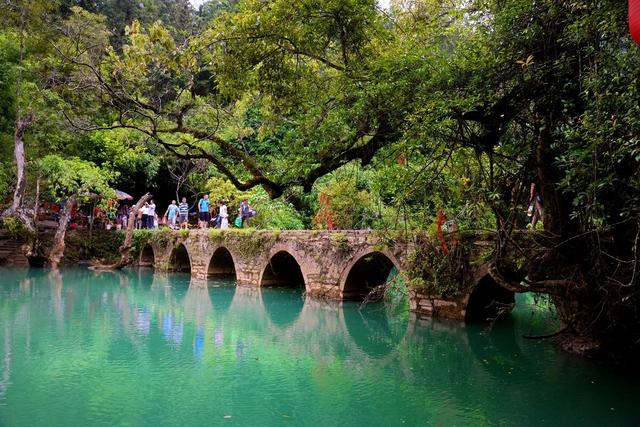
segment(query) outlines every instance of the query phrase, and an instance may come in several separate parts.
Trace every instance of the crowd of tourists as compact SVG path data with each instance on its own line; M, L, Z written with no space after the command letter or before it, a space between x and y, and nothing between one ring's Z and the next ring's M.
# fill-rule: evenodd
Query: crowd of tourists
M228 229L230 225L227 202L223 200L211 203L208 194L204 194L195 205L195 214L198 222L190 221L190 214L194 209L188 204L186 196L182 198L179 204L173 199L162 216L158 215L154 200L147 202L139 209L134 227L140 229L152 229L157 228L161 225L165 225L172 229L187 229L194 225L200 228L211 228ZM243 199L238 209L237 214L231 225L238 228L249 227L252 218L256 215L256 211L250 205L247 199ZM118 216L126 228L129 212L128 206L123 206Z

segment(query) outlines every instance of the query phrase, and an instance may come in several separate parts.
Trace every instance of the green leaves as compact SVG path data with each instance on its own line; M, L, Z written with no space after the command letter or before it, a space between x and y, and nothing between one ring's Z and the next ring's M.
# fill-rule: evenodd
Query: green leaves
M48 155L39 161L39 165L42 172L46 179L47 189L50 195L58 200L65 200L72 196L76 196L81 199L91 198L95 195L102 197L106 199L115 197L115 191L109 187L109 182L112 178L110 173L97 167L92 163L76 158L65 159L57 155Z

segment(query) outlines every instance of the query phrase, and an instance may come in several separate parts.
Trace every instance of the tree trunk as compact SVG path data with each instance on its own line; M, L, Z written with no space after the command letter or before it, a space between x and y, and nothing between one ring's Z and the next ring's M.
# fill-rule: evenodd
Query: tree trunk
M64 209L61 214L58 227L54 237L53 247L49 256L49 264L52 269L57 269L64 254L65 246L65 239L66 231L69 221L72 208L76 200L76 196L74 195L67 199Z
M537 172L539 183L539 189L542 196L544 209L544 229L561 238L566 238L574 236L577 232L576 224L571 219L570 215L573 208L569 197L563 197L558 187L562 177L561 173L557 168L555 154L552 148L553 141L552 128L552 119L546 117L540 130L539 141L536 155L537 159Z
M26 116L17 118L15 123L14 144L14 158L17 169L17 175L16 186L14 192L14 196L11 210L14 212L20 211L23 206L24 196L26 189L26 172L25 174L26 159L24 143L24 134L26 130L33 122L33 113L29 112Z
M144 204L153 197L150 193L147 193L141 197L135 205L130 210L125 239L122 245L120 246L119 251L121 255L121 260L112 268L120 269L131 263L130 253L135 219L139 210Z
M39 173L36 182L36 190L34 202L33 213L33 225L36 233L30 244L28 245L29 249L26 251L26 255L30 260L30 264L32 259L38 258L38 250L40 242L37 234L38 222L38 210L40 199L40 188L41 176Z
M39 173L38 176L36 180L36 191L34 201L33 221L37 229L38 214L38 210L40 199L40 188L41 176Z

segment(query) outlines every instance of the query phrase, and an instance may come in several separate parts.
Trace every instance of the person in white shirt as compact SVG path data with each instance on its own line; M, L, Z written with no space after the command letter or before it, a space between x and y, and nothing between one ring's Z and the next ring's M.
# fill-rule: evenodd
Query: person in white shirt
M142 214L141 216L139 228L145 229L148 228L149 220L149 205L146 201L141 209Z
M148 211L147 213L148 217L148 221L147 228L151 229L155 228L156 206L154 201L153 198L148 206Z
M220 222L221 220L220 227L222 229L228 229L229 225L228 220L228 215L226 203L223 200L219 210Z

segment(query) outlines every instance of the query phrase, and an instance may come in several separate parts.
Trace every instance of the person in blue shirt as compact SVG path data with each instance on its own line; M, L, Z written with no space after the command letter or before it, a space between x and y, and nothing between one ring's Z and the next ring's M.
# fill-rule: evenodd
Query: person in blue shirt
M179 211L179 209L176 203L176 200L172 200L172 201L167 210L167 218L169 223L169 227L172 229L177 229L176 222Z
M210 205L208 194L204 194L202 198L198 201L199 219L199 224L200 228L207 228L210 218L210 213L209 209Z

